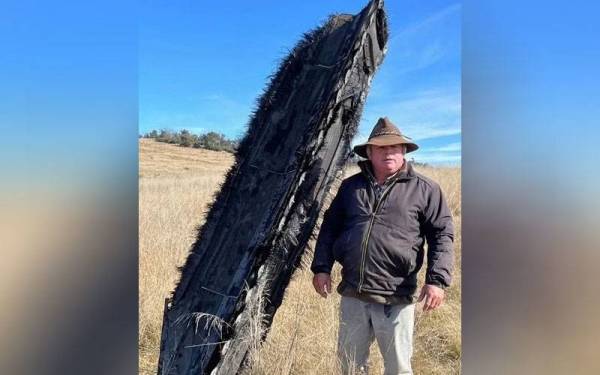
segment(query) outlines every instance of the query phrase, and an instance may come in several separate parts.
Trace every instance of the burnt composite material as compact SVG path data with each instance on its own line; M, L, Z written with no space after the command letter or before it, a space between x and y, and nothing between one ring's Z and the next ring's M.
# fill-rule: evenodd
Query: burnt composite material
M243 368L249 349L265 336L291 277L312 234L326 194L350 155L350 141L356 132L370 82L384 55L387 38L387 26L382 0L373 0L357 15L333 15L325 25L306 35L285 60L257 104L257 108L236 154L236 160L212 206L182 269L180 282L165 307L158 374L236 374Z

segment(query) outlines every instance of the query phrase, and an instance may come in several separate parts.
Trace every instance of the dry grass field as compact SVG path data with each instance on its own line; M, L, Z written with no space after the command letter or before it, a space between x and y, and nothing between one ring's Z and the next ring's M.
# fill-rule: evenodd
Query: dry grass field
M139 260L139 374L156 374L164 300L174 287L178 277L176 266L181 265L194 239L196 227L204 222L206 205L211 201L226 172L233 162L233 156L227 153L181 147L142 139L140 143L139 196ZM282 305L276 315L266 342L255 356L251 374L271 375L288 374L336 374L335 349L336 345L339 296L335 293L325 300L314 292L311 281L312 275L308 269L297 269L288 288ZM456 269L454 285L446 291L446 304L431 313L423 314L417 309L413 366L415 374L435 374L444 375L460 373L461 343L461 308L461 280L460 265L461 243L460 168L419 168L418 171L436 180L441 186L454 216L455 230ZM371 363L371 374L383 373L381 357L375 344L372 348ZM339 282L339 266L333 272L334 283ZM311 254L308 250L302 264L310 264ZM346 170L346 175L353 174L357 170Z

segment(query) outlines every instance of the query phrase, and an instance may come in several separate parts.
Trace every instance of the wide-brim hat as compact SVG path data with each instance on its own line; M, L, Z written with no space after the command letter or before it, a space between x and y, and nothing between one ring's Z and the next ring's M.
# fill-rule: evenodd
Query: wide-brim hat
M359 145L354 146L353 151L360 156L364 158L368 158L366 150L368 145L383 146L387 146L401 144L406 144L406 153L407 153L417 150L419 147L408 137L402 134L400 130L386 117L379 118L370 135L367 142Z

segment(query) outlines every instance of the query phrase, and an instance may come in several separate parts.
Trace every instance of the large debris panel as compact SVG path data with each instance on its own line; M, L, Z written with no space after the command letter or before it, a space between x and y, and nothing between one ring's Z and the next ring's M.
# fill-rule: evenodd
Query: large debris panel
M356 132L371 79L384 56L387 39L387 25L382 0L373 0L357 15L332 15L326 24L306 35L283 62L259 101L236 155L236 160L213 204L183 267L180 281L165 307L158 374L235 374L245 367L248 351L265 336L291 277L312 234L326 194L350 155L350 141Z

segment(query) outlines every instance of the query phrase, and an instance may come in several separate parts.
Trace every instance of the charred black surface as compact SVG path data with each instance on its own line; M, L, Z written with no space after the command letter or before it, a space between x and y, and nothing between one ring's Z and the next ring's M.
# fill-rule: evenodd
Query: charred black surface
M281 302L286 288L314 229L325 196L350 154L350 141L356 132L371 78L383 58L387 37L387 29L382 0L374 0L357 16L343 15L332 16L324 26L306 35L285 60L262 96L236 155L236 160L210 209L181 273L181 279L164 314L158 374L236 374L243 368L249 349L264 337Z

